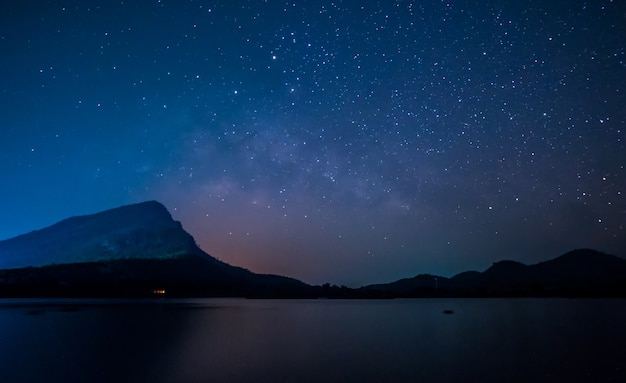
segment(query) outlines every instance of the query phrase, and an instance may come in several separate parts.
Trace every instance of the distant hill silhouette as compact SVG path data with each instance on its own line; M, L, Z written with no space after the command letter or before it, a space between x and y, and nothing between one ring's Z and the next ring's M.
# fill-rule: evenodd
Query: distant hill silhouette
M194 240L170 214L163 205L155 201L151 201L118 208L91 215L69 218L49 227L0 242L0 296L141 296L164 292L169 296L296 296L309 292L310 286L294 279L280 276L255 274L245 269L226 264L208 255L197 246Z
M551 260L529 266L515 261L499 261L483 272L467 271L449 278L427 274L422 274L390 283L365 286L358 289L332 285L312 286L288 277L257 274L245 269L229 265L207 254L196 245L195 241L170 214L163 205L156 200L117 208L91 215L69 218L49 227L0 242L0 297L79 297L200 296L281 297L372 298L417 297L508 297L533 296L626 297L626 261L618 257L587 249L574 250Z
M527 265L514 261L498 261L483 272L470 271L461 273L450 278L422 275L390 283L365 286L361 290L372 293L387 294L394 296L413 297L424 296L586 296L626 297L626 260L615 256L588 249L577 249L562 255L554 259L532 265Z

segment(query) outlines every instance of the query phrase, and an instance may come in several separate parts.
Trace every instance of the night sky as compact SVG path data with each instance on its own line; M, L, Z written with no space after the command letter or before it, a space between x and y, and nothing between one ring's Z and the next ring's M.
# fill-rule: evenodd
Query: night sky
M535 263L583 246L626 257L626 2L605 0L529 1L193 1L189 0L117 1L50 1L12 1L0 14L0 240L44 227L70 216L87 214L148 199L162 202L205 251L226 262L260 272L288 275L314 284L327 282L357 286L428 273L449 276L468 269L483 270L501 258Z

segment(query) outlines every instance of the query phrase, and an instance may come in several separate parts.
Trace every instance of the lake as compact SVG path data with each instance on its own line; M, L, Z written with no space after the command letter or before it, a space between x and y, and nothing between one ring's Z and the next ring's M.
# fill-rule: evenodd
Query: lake
M626 299L459 299L333 300L256 300L234 299L163 300L9 300L0 300L0 382L463 382L589 382L626 381Z

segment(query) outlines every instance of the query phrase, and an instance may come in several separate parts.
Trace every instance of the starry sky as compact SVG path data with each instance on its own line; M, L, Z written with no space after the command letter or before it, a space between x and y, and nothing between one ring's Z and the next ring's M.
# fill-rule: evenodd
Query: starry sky
M57 1L25 1L4 5L0 25L0 240L44 227L72 215L82 215L145 200L160 200L206 252L226 262L259 272L288 275L314 284L327 282L351 286L390 281L424 272L447 276L466 270L484 270L497 260L512 259L528 263L546 260L578 247L588 247L626 257L626 52L626 3L614 0L520 1L347 1L201 1L197 0Z

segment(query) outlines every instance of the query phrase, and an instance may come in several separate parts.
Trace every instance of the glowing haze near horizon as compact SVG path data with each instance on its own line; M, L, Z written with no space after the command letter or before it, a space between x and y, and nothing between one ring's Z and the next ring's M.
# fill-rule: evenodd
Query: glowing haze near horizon
M619 1L214 1L50 1L11 2L0 16L0 238L5 239L67 218L151 199L160 200L208 253L222 260L258 272L289 275L311 283L328 282L356 286L427 273L449 276L468 269L482 270L501 258L535 263L584 246L626 256L626 158L624 140L626 125L626 5Z

